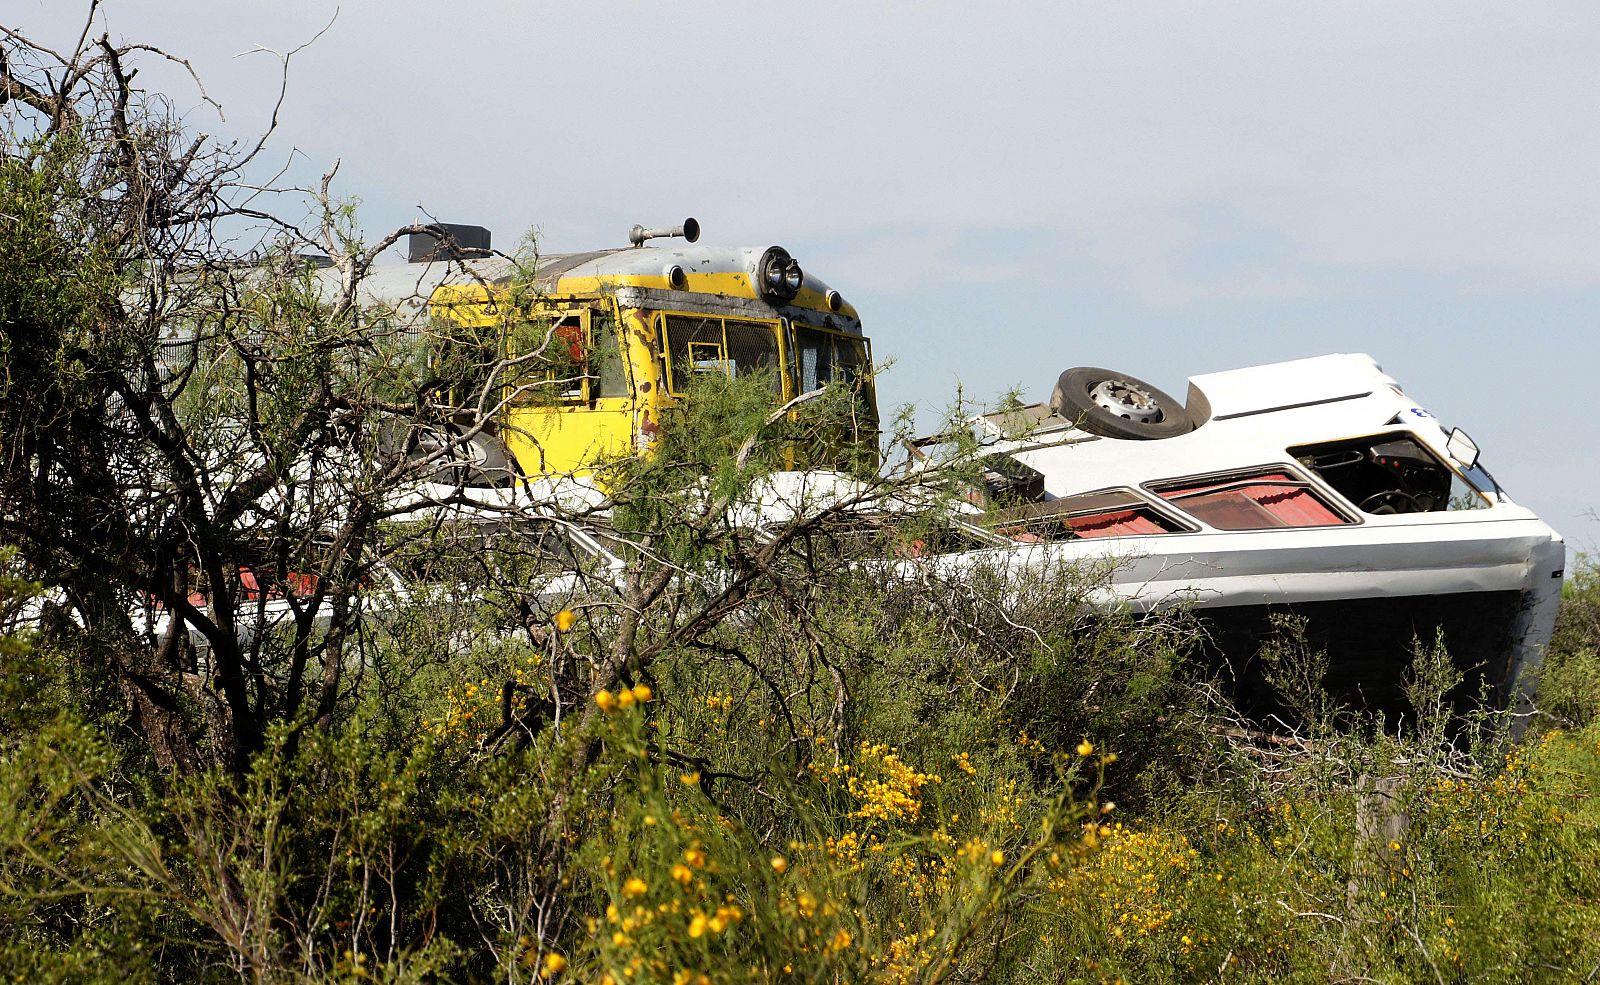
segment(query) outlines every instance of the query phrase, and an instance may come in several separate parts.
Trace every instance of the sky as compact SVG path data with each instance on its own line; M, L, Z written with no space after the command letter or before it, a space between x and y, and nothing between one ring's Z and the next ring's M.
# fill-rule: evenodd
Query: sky
M534 232L544 253L625 245L627 228L698 218L709 245L782 245L859 308L878 360L892 363L878 389L885 408L909 404L931 426L958 391L981 402L1011 389L1043 401L1061 370L1080 365L1115 367L1182 396L1190 375L1331 352L1369 352L1438 418L1469 431L1510 496L1536 510L1582 552L1600 548L1600 209L1600 6L1589 2L1046 2L570 3L384 0L104 0L93 31L158 45L189 59L226 115L221 119L171 67L147 63L137 81L168 92L195 129L246 138L268 121L283 71L278 55L297 48L270 152L294 180L313 183L337 159L336 192L356 201L369 236L424 217L489 226L502 250ZM90 6L65 0L8 0L1 21L53 46L72 47Z

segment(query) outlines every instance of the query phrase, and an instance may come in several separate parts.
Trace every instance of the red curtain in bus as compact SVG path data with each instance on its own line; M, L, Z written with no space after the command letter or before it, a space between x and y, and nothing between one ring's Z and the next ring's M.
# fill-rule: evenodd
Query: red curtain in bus
M1246 478L1261 481L1260 485L1229 486L1241 480L1235 479L1165 490L1160 493L1165 498L1178 501L1182 508L1218 529L1234 530L1339 525L1348 522L1304 486L1275 485L1267 483L1298 482L1294 477L1281 473L1270 473Z
M1321 502L1308 489L1277 486L1253 486L1240 490L1242 494L1254 499L1257 503L1290 526L1316 526L1339 525L1345 522L1343 518Z
M1139 510L1131 509L1071 518L1066 521L1078 537L1086 538L1165 533L1166 529Z

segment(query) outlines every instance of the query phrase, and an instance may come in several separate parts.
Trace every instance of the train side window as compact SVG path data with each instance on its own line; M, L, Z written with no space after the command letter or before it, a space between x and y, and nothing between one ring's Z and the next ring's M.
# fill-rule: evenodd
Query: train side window
M528 357L526 361L514 363L505 374L504 383L510 389L509 400L516 405L547 403L553 400L564 403L585 401L589 398L591 346L588 311L566 312L536 312L532 317L513 326L505 340L506 354L513 359Z
M810 328L798 325L794 327L797 353L796 364L798 379L798 392L803 393L814 391L833 381L835 368L833 340L829 334Z
M625 366L615 318L609 310L601 310L592 315L591 373L598 382L598 391L595 395L602 398L625 397L630 395L629 375Z

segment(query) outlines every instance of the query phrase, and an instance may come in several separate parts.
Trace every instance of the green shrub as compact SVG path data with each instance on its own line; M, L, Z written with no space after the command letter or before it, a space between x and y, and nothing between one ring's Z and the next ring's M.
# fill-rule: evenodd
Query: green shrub
M1580 557L1565 585L1554 635L1539 674L1538 705L1543 712L1568 725L1581 727L1600 719L1600 629L1600 570L1590 558Z

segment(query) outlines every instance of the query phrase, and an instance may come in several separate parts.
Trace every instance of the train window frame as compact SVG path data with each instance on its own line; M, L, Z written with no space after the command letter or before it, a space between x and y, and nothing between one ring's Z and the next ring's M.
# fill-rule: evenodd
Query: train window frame
M810 391L805 387L804 368L801 362L805 348L802 332L814 332L829 340L828 366L829 379L825 381L819 378L811 389L820 389L828 383L839 381L853 384L870 385L873 364L871 342L867 337L827 327L786 318L787 333L792 339L792 360L786 364L793 379L792 392L785 395L791 398ZM841 343L860 350L861 362L856 368L856 377L852 380L844 380L837 375Z
M505 335L499 350L504 358L515 359L531 354L514 352L517 330L549 320L549 335L545 337L549 346L576 346L582 355L573 359L579 372L571 377L557 377L555 367L546 367L541 375L532 370L526 379L504 384L504 398L508 406L516 408L547 406L567 407L592 404L596 379L594 371L593 309L588 305L552 304L531 306ZM576 318L578 331L575 339L561 334L563 323ZM564 379L572 383L567 389L555 389L554 385Z
M786 385L785 360L786 356L785 341L780 319L733 317L696 311L659 309L652 313L656 323L664 372L664 385L667 393L675 397L685 397L687 381L697 374L715 370L699 365L702 361L693 355L694 346L715 347L718 353L715 362L720 363L720 371L730 379L743 374L729 357L728 324L731 320L741 326L758 327L770 334L773 343L771 368L777 375L776 386L781 390ZM681 369L673 355L673 319L695 319L702 323L714 322L718 325L717 341L698 339L686 341L684 353L694 365L680 383L678 377ZM704 362L709 363L714 360L705 357Z

